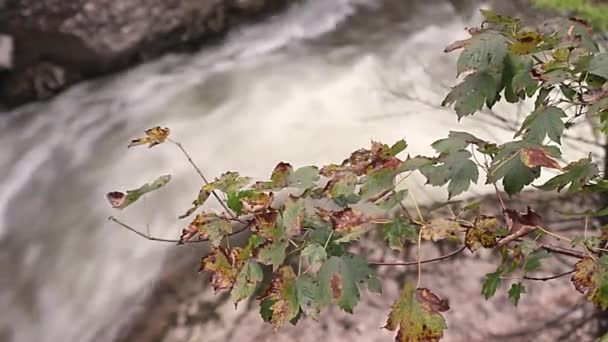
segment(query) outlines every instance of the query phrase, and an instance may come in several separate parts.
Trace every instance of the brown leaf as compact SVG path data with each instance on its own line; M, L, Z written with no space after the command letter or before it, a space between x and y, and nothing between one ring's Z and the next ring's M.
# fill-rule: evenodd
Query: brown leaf
M500 221L495 217L485 216L481 215L475 219L474 226L468 229L465 236L465 244L470 251L473 252L482 247L487 248L493 248L496 244L496 232L500 226Z
M449 305L447 300L441 299L436 295L426 288L418 288L415 292L415 298L419 303L426 311L430 313L443 312L449 310Z
M511 209L505 209L504 212L507 223L507 227L511 233L515 233L519 231L523 228L534 228L542 224L542 217L528 206L527 208L527 212L524 214Z
M284 266L278 270L269 287L265 293L260 299L264 300L268 299L274 302L270 308L272 314L270 320L276 330L283 325L296 317L300 310L297 295L295 290L296 282L296 276L291 266Z
M442 240L462 229L457 222L443 218L438 218L430 221L422 226L421 230L421 237L426 240L430 240L437 241Z
M106 196L108 200L113 208L121 208L125 202L126 200L126 194L122 192L116 191L107 194Z
M273 230L276 225L278 217L278 212L274 210L268 212L256 214L254 217L254 225L251 229L256 232L262 237L267 240L273 240Z
M608 256L602 256L596 260L590 257L586 257L582 259L575 264L575 272L572 278L572 281L577 291L583 294L585 298L603 310L608 309Z
M202 258L200 271L209 272L211 275L211 285L216 293L217 292L223 289L231 289L236 281L236 277L238 273L237 262L238 261L237 256L241 248L228 249L220 247L215 247L206 257Z
M268 194L266 193L257 193L252 196L241 198L241 202L243 206L242 209L244 213L249 214L254 213L258 213L266 211L270 206L274 197L272 192Z
M145 131L146 137L142 137L138 138L132 140L128 146L129 148L135 146L149 144L149 148L162 143L166 140L170 133L170 128L161 128L160 125L152 128Z
M351 208L347 208L340 211L331 213L330 216L331 221L335 230L340 233L349 233L355 230L364 224L369 223L370 219L360 212Z
M527 167L532 168L540 166L550 168L561 170L562 169L558 162L552 158L548 156L547 152L541 148L522 148L520 156L522 161Z

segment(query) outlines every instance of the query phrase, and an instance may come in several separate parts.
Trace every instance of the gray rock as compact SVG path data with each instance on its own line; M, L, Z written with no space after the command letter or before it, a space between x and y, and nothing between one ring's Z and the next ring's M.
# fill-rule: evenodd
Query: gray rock
M190 51L213 39L220 37L233 26L279 9L296 0L127 0L123 1L105 0L17 0L9 2L0 2L0 34L13 36L12 69L0 75L0 104L15 106L34 100L47 98L78 81L114 72L143 61L149 60L167 52ZM0 44L0 66L3 65L4 47Z

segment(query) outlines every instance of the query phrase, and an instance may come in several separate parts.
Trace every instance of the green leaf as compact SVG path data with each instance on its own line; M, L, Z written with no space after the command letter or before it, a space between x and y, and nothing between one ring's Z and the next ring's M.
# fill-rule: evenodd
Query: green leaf
M424 167L431 166L435 164L436 160L432 158L421 156L417 156L415 157L406 159L403 163L399 169L399 172L413 171L418 170Z
M484 103L493 103L497 95L497 88L495 78L484 72L477 72L466 77L463 82L452 88L442 103L442 106L448 106L453 104L459 119L465 116L470 115L483 108Z
M262 297L263 301L269 300L273 302L271 306L265 305L265 311L270 311L270 322L275 328L275 330L296 317L300 311L300 306L298 292L296 282L296 276L291 266L284 266L277 271L274 278L271 283L270 286ZM262 314L268 316L268 312Z
M408 145L406 141L402 139L400 140L399 140L392 145L389 150L388 153L389 156L393 157L397 155L406 149Z
M226 202L228 207L238 216L242 214L243 204L241 200L244 198L253 197L255 194L255 192L250 190L246 190L244 191L232 191L227 193L227 200Z
M482 294L483 294L486 300L494 296L498 287L499 286L501 281L500 277L501 275L500 271L495 271L497 272L487 274L485 277L483 284L482 290Z
M541 266L540 260L549 256L548 252L544 250L543 250L530 254L526 261L524 265L524 270L529 272L538 270Z
M317 285L315 282L313 277L307 274L304 274L297 277L296 284L297 296L300 307L302 311L305 315L317 320L320 312L320 308L318 303L319 299L319 290Z
M466 132L450 131L448 137L448 138L441 139L436 141L431 145L438 153L443 154L450 154L457 151L462 150L469 146L469 144L478 144L484 141Z
M283 226L288 236L292 236L297 235L300 233L306 212L305 203L304 199L300 198L294 198L290 196L286 201L284 210L282 214L283 216Z
M599 76L605 79L608 79L608 53L601 53L592 57L589 67L588 72L595 75Z
M526 293L525 287L524 287L522 283L513 283L511 287L508 292L508 296L509 300L513 305L517 306L522 295L522 294Z
M253 295L258 284L263 278L263 273L262 269L258 263L252 261L248 261L243 267L238 274L233 288L231 292L231 297L235 304L242 300L247 298Z
M317 243L311 243L302 250L301 255L309 266L311 272L316 273L327 259L327 253L324 247Z
M118 209L123 209L136 201L140 198L145 194L150 192L155 191L165 186L169 183L171 179L171 175L165 175L160 177L159 177L154 181L150 183L145 184L138 188L133 190L127 190L126 194L121 192L116 191L108 193L106 196L113 208Z
M605 255L596 260L589 257L586 257L577 262L575 266L575 272L572 278L572 281L577 291L583 294L590 301L602 310L608 310L608 256Z
M471 183L476 183L478 179L479 173L477 165L469 158L472 156L470 152L462 150L444 156L439 159L440 165L434 166L429 166L425 167L420 170L427 179L427 183L436 186L441 186L449 182L448 187L448 191L449 199L465 191L469 188Z
M239 173L235 172L226 172L209 184L204 186L208 191L217 190L221 191L225 193L234 192L239 190L251 182L251 177L240 177Z
M345 206L349 204L357 203L360 198L356 195L354 193L357 183L357 177L354 172L347 171L343 171L345 172L336 173L333 177L328 183L325 188L325 192L328 192L330 198L334 199L334 200L338 205Z
M533 60L529 57L519 57L515 67L516 71L511 83L513 90L517 93L522 93L528 96L528 97L532 97L536 90L539 83L533 79L531 74L533 65Z
M292 173L288 175L287 180L289 186L298 188L302 189L306 189L310 188L314 186L316 181L320 180L319 172L319 168L312 166L305 166L307 167L302 167L296 170Z
M527 140L536 142L540 144L543 142L546 136L553 141L557 143L561 143L561 139L565 125L562 119L567 116L562 109L554 106L550 106L548 107L540 107L530 114L524 121L520 130L516 135L516 137L523 132L523 136Z
M403 246L403 241L405 240L416 241L417 236L417 232L415 227L406 218L399 217L386 224L383 227L383 232L384 238L387 242L390 248L394 250L400 250Z
M286 250L288 246L288 240L279 240L272 243L266 246L261 248L258 253L258 261L264 264L273 266L273 269L277 269L281 265L285 259L286 255Z
M394 181L397 171L392 169L383 168L368 175L363 178L359 194L362 200L372 202L380 198L394 188Z
M388 196L384 197L381 201L376 204L378 207L384 210L390 210L392 209L404 200L405 197L407 196L408 192L407 190L402 190L395 192L396 191L391 192Z
M378 292L381 290L379 286L379 281L375 273L361 257L349 255L339 257L333 256L324 263L319 272L320 305L324 306L334 302L346 312L351 313L359 300L360 294L358 284L363 283L367 283L369 290L373 292Z
M457 63L457 73L458 75L471 70L485 72L493 78L495 83L500 80L505 58L507 55L507 41L501 34L494 32L486 32L476 35L471 38L459 56Z
M214 247L208 255L203 258L201 262L201 270L211 274L211 285L215 292L224 289L230 289L236 282L237 271L233 251L219 247Z
M564 173L554 177L538 188L549 191L556 189L559 191L569 184L568 193L572 193L579 190L588 182L599 174L599 169L596 164L592 163L590 158L583 158L578 161L571 163L564 168Z
M443 337L444 330L448 328L444 318L441 313L449 309L447 301L441 299L429 290L425 288L416 288L408 281L405 285L401 295L393 304L385 328L391 331L399 330L396 338L396 342L437 341Z
M538 147L538 145L530 142L522 141L515 141L499 146L498 152L494 158L491 165L488 176L488 183L498 182L501 178L506 192L511 195L519 192L527 185L531 184L534 180L540 176L540 167L530 168L524 165L521 159L521 149L529 147ZM553 156L554 152L549 150L549 154Z

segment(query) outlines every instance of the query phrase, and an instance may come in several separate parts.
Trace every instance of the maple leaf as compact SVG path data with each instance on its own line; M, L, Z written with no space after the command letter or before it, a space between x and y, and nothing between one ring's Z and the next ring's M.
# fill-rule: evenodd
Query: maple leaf
M267 265L272 265L275 271L283 262L286 256L286 249L288 245L288 237L278 212L273 210L269 212L255 215L254 220L255 223L252 227L252 231L257 232L264 240L263 244L259 249L257 253L257 258L260 263Z
M583 294L591 302L603 310L608 310L608 256L603 256L596 260L586 256L575 264L575 272L572 278L572 281L577 291Z
M259 190L279 190L284 188L288 186L288 177L293 171L293 167L288 163L281 162L277 164L271 174L270 181L268 182L256 182L253 187L254 189Z
M336 241L338 242L347 242L355 239L366 232L369 228L367 225L372 219L359 211L351 208L346 208L336 212L331 212L329 215L329 219L331 220L334 231L345 235Z
M270 309L270 322L274 327L275 331L282 326L296 317L300 310L300 304L298 298L298 293L296 283L296 276L291 266L282 266L275 274L269 287L261 298L263 302L271 302Z
M531 168L539 167L539 166L561 170L561 167L557 161L549 156L546 150L542 148L522 148L520 151L520 158L522 162L526 167Z
M306 212L305 201L301 198L297 198L290 196L285 203L285 207L282 213L282 222L285 230L288 236L294 236L300 233Z
M196 211L199 207L203 205L210 196L212 192L208 190L204 187L202 187L199 192L197 199L195 199L192 203L193 206L189 209L183 214L178 217L178 219L182 219L187 217L189 216Z
M359 196L354 194L358 179L354 172L350 171L342 171L333 173L332 177L325 187L324 192L338 204L341 205L345 205L359 202Z
M466 148L471 144L481 144L486 142L468 133L456 131L450 131L448 137L448 138L441 139L436 141L431 145L438 153L443 154L450 154L462 150Z
M421 237L426 240L439 241L444 239L452 235L456 232L461 230L460 226L457 222L443 218L436 218L425 224L421 227Z
M396 342L416 342L421 341L435 342L440 340L443 336L444 331L447 327L445 320L441 313L450 309L447 301L443 300L426 288L421 288L415 289L411 283L407 282L405 285L400 297L393 303L385 328L391 331L398 330L396 338Z
M236 276L234 285L231 292L231 297L235 305L240 301L253 295L259 282L263 280L263 271L259 264L253 261L247 261Z
M327 253L325 248L321 245L317 243L311 243L302 250L301 255L307 263L312 273L316 273L327 259Z
M170 133L170 128L162 128L157 126L152 128L145 131L146 137L137 138L132 140L128 146L128 148L135 146L149 144L149 148L157 145L162 143L166 140Z
M376 202L376 207L377 205L380 209L387 210L387 211L392 209L400 203L403 202L404 198L408 195L408 191L406 190L401 190L399 191L394 191L392 192L387 196L381 199L380 201Z
M552 178L538 188L549 191L556 189L560 191L569 184L568 193L572 193L579 190L588 182L599 174L599 169L596 164L591 162L591 158L583 158L575 162L569 164L563 168L564 173L561 174Z
M224 237L232 232L232 225L227 219L214 213L202 213L197 215L193 221L183 230L178 244L182 244L185 242L191 240L197 233L203 241L208 239L213 246L219 246Z
M439 164L434 166L429 165L425 166L420 169L421 173L427 178L427 183L436 186L441 186L449 182L448 187L448 197L451 198L465 191L469 188L471 183L476 183L478 179L479 173L477 165L471 160L472 154L465 150L461 150L444 155L439 158Z
M499 271L495 271L497 272L490 273L485 276L483 283L482 289L482 293L484 297L486 300L492 297L495 293L501 281L501 272Z
M230 195L235 193L242 188L251 182L251 177L240 177L239 173L235 172L226 172L212 182L208 183L200 188L198 196L192 203L193 206L177 218L182 219L189 216L196 211L199 207L203 205L210 196L213 191L218 190Z
M353 309L356 305L360 297L359 284L366 283L370 291L379 293L382 290L376 274L368 265L365 260L358 256L348 255L330 257L323 265L319 271L319 303L323 306L333 302L337 303L340 308L347 312L352 313Z
M394 188L394 181L395 177L398 173L398 171L393 169L385 168L373 172L362 179L362 183L359 194L361 198L361 200L373 202L381 198Z
M297 297L300 307L301 311L307 316L311 317L312 319L317 320L320 312L320 308L318 303L319 299L319 289L313 277L307 274L299 275L296 281L296 285Z
M516 306L518 305L519 301L521 298L522 294L526 293L525 287L520 283L513 283L511 287L508 292L509 301L515 305Z
M497 90L495 78L484 72L478 72L467 76L463 82L452 88L441 104L443 106L448 106L454 104L454 108L460 120L464 116L470 115L482 109L485 103L494 103L497 96Z
M403 246L403 241L405 240L416 241L417 235L415 226L410 223L410 221L402 217L398 217L389 223L383 225L383 232L384 238L387 242L390 248L394 250L400 250Z
M465 244L469 250L473 252L482 247L487 248L493 248L496 244L496 233L501 224L496 217L484 216L483 215L476 218L474 222L474 226L468 229L465 236Z
M529 57L520 57L515 59L515 67L516 71L512 78L511 85L514 92L520 94L524 94L531 98L536 91L538 86L538 82L534 79L532 77L533 60Z
M524 55L529 54L535 51L538 45L538 44L542 42L542 36L538 32L532 31L522 31L517 33L516 37L516 41L509 46L510 51L517 55Z
M594 55L591 60L589 66L588 72L595 75L599 76L605 79L608 79L608 53L599 53L601 54Z
M268 194L268 193L261 192L259 193L253 193L247 196L242 197L240 200L242 207L242 211L247 214L258 213L266 211L272 203L274 197L272 193Z
M136 201L140 198L147 193L157 190L165 186L169 183L171 179L171 175L165 175L158 178L154 181L150 183L145 184L138 188L133 190L127 190L126 193L121 192L117 191L109 192L106 196L112 207L116 209L123 209Z
M542 224L542 217L528 206L526 213L521 213L514 210L508 208L504 210L504 214L507 222L507 227L511 234L517 233L522 229L526 229L531 228L533 229Z
M502 35L495 32L483 32L483 33L473 36L466 45L464 49L459 56L457 63L457 74L459 75L465 72L473 70L487 73L492 76L494 80L500 81L505 58L507 55L507 41Z
M515 135L516 137L522 134L526 140L542 143L546 137L560 144L565 124L562 119L567 116L562 109L554 106L542 106L531 113L524 121L521 128Z
M210 272L211 276L211 285L216 293L223 289L230 289L235 284L238 270L237 260L237 256L239 252L239 248L230 249L219 247L214 247L208 255L202 258L200 271Z

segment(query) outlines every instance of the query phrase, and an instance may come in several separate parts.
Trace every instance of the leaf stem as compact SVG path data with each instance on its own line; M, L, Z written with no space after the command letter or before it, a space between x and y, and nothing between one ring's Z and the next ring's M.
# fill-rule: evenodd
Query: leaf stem
M404 262L398 262L394 263L388 262L370 262L369 265L382 266L410 266L415 265L435 262L450 258L462 252L466 249L466 246L462 246L461 248L452 252L435 258L424 260L419 260Z
M177 146L181 151L187 159L188 161L195 170L200 177L204 182L208 186L209 182L200 169L193 160L187 151L182 145L181 143L168 138L167 140ZM211 190L213 195L228 214L234 219L239 219L227 206L224 202L219 196L215 190Z

